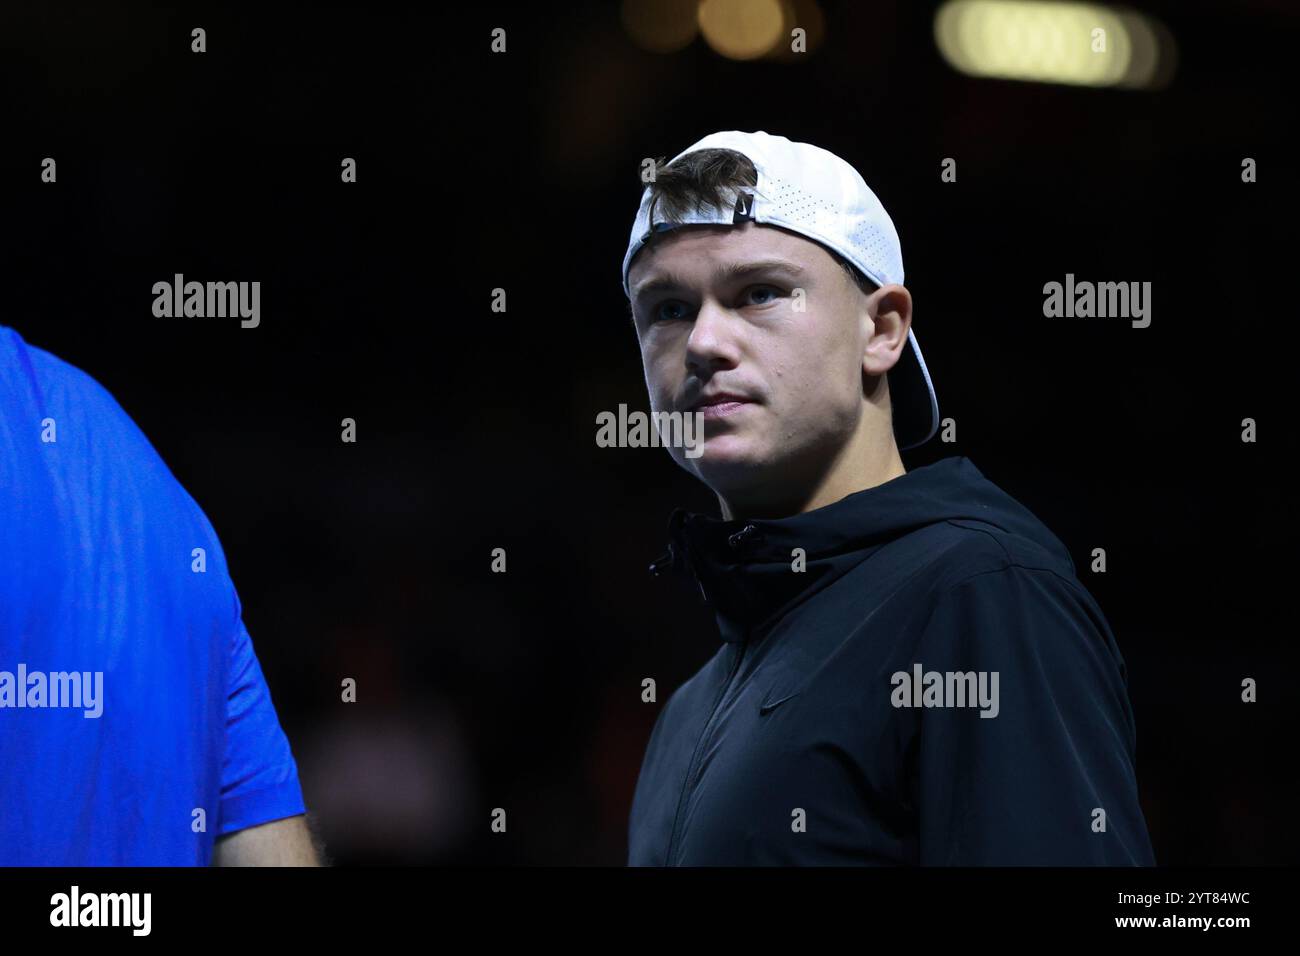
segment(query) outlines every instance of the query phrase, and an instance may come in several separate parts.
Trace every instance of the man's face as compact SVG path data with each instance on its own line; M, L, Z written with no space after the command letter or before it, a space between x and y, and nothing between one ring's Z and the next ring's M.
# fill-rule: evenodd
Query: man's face
M684 448L669 448L676 462L722 495L744 492L786 475L792 481L809 480L829 469L857 427L864 409L863 360L874 327L863 295L823 246L787 231L750 222L737 226L683 226L662 235L638 253L628 276L652 412L704 412L704 445L687 456ZM743 401L697 408L699 402L723 392ZM796 290L802 290L802 311L795 310Z

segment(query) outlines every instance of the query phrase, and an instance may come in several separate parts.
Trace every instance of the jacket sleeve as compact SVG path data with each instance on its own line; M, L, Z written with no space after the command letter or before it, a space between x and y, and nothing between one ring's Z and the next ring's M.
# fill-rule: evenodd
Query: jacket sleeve
M920 709L912 775L919 821L921 865L1155 865L1138 797L1135 770L1136 735L1123 660L1103 616L1082 586L1048 570L1012 566L969 576L942 593L918 644L917 661L925 672L984 672L988 691L975 706L924 706Z

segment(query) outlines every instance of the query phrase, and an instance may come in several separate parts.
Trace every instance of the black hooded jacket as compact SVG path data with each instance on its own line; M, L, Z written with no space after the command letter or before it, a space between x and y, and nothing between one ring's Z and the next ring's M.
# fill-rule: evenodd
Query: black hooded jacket
M1134 726L1123 659L1103 614L1077 578L1068 551L1045 526L962 457L951 457L805 514L774 520L727 520L675 510L670 521L670 549L651 569L688 574L715 611L723 644L703 668L673 693L658 716L643 761L629 821L630 865L1153 865L1153 853L1136 791Z

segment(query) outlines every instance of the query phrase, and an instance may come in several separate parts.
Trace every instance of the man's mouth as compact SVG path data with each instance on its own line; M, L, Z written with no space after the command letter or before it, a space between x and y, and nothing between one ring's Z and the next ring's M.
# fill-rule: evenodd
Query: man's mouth
M690 410L701 413L706 421L730 417L754 403L746 399L721 398L699 403Z
M702 394L688 410L692 412L699 411L707 414L730 413L734 408L753 403L753 400L746 396L724 391Z

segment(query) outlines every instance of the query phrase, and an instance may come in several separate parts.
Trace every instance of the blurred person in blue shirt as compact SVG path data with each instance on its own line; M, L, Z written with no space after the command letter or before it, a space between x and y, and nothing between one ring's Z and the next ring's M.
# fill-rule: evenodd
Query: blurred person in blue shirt
M0 325L0 768L0 866L318 865L296 766L252 645L218 538L206 517L113 397L90 377Z

